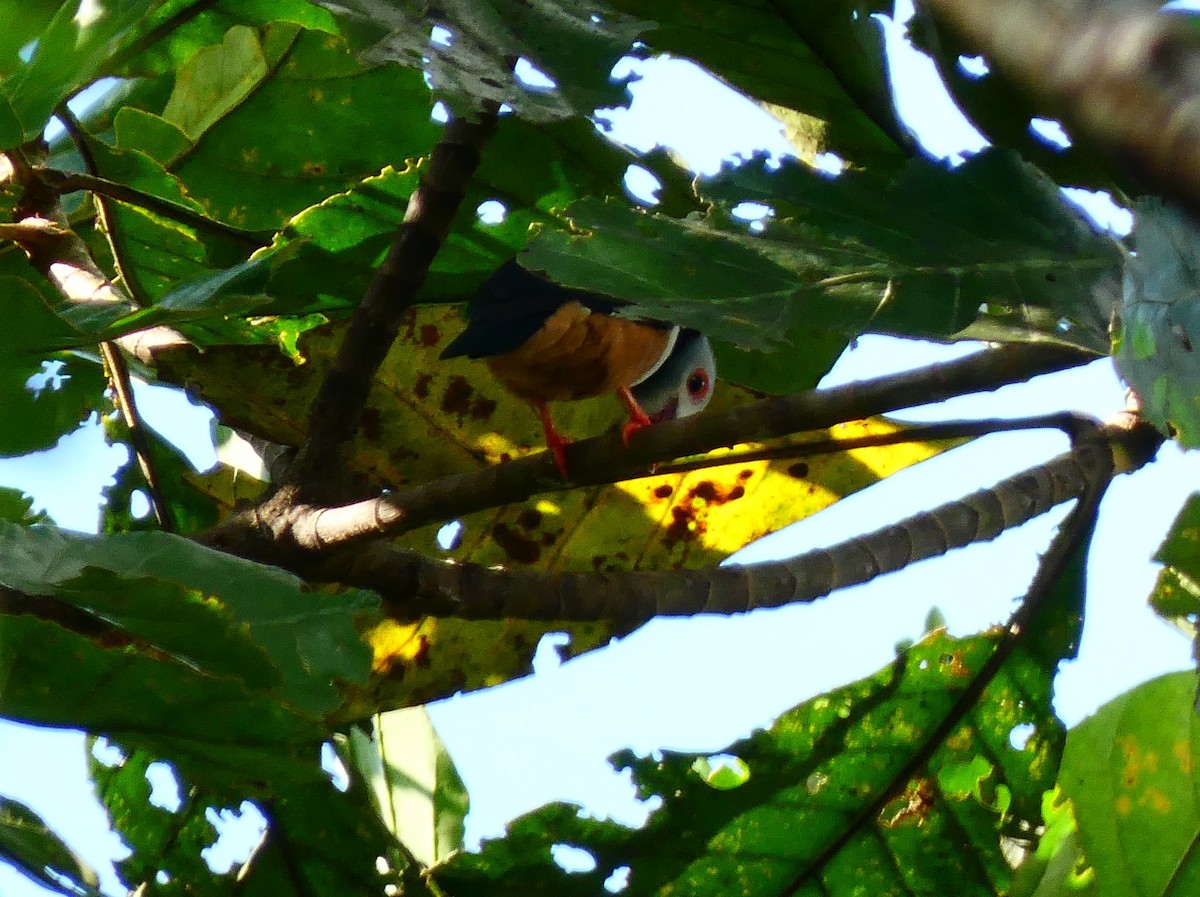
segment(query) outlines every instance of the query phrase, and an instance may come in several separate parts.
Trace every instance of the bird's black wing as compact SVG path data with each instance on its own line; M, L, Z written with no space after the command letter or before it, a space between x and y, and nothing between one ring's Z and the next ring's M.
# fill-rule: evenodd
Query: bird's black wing
M625 303L601 294L565 287L545 279L525 269L514 259L505 263L485 281L467 304L468 327L441 352L441 358L464 356L479 358L505 354L514 351L541 328L545 322L557 309L570 302L576 302L596 312L611 313Z

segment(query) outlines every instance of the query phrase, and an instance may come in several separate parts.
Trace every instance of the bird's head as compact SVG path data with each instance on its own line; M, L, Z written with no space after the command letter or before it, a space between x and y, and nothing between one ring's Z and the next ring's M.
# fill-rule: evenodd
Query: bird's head
M650 418L655 422L693 415L704 409L711 398L715 384L716 372L715 360L709 339L697 331L681 327L673 336L673 341L662 362L640 381L631 387L631 392Z

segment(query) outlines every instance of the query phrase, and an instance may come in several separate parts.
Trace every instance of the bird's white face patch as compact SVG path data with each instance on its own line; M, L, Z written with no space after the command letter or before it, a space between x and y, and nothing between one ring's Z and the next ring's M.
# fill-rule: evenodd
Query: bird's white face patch
M652 375L632 389L635 397L652 420L658 421L694 415L704 409L711 399L716 376L715 361L708 339L693 330L680 335L670 355Z

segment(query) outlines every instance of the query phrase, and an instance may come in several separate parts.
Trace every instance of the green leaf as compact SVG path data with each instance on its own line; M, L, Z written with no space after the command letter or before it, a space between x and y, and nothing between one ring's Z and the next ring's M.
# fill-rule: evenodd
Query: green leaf
M1193 493L1186 501L1153 559L1168 566L1160 572L1154 589L1148 599L1151 605L1159 614L1172 619L1194 617L1200 613L1200 493Z
M337 708L349 683L365 683L371 655L354 628L354 614L373 607L376 599L363 592L319 595L308 590L298 579L275 568L255 564L162 532L92 537L51 529L29 529L0 523L0 555L8 559L0 575L0 583L29 594L52 595L125 628L135 636L152 635L155 647L202 669L212 664L218 674L230 674L221 651L234 651L243 636L266 654L282 676L276 689L280 698L306 713L317 715ZM250 688L264 687L261 666L239 671ZM172 624L171 608L193 626ZM236 649L237 663L249 662L245 647ZM226 639L214 641L224 625L230 627ZM200 626L205 614L218 618ZM122 589L130 589L128 599L121 599ZM142 629L143 624L156 627L151 633Z
M738 90L767 104L797 111L810 120L801 126L807 133L797 152L810 159L816 152L831 151L857 163L885 170L896 167L915 150L914 140L897 115L892 101L881 27L873 15L891 13L891 4L874 0L827 0L818 4L783 4L718 0L705 3L702 16L693 5L681 0L615 0L614 6L655 23L640 36L654 51L692 59Z
M591 289L636 303L638 314L676 321L751 350L806 349L784 340L819 329L850 336L869 331L928 337L972 336L971 323L1001 310L1036 308L1045 314L1009 338L1060 340L1099 350L1107 345L1108 310L1097 306L1096 296L1114 275L1122 257L1116 242L1095 232L1048 181L1010 154L981 154L954 171L931 162L915 162L893 183L853 171L833 179L793 162L771 172L762 161L734 169L703 185L703 193L723 202L704 219L675 220L634 211L621 204L584 200L570 210L580 236L545 229L522 261L569 286ZM744 201L770 203L776 214L761 234L750 233L727 217L727 211Z
M34 499L20 490L7 487L0 487L0 520L25 525L36 523L52 523L49 517L42 512L35 514L32 510Z
M28 807L12 799L0 796L0 858L17 869L33 881L55 891L70 894L100 897L97 875Z
M1139 202L1135 210L1135 254L1127 259L1120 313L1113 335L1114 358L1120 373L1141 398L1141 415L1188 448L1200 447L1200 367L1196 363L1195 351L1200 348L1200 274L1200 229L1186 213L1157 199L1150 197Z
M1135 196L1143 187L1111 164L1111 159L1078 142L1066 147L1043 138L1031 126L1031 118L1054 118L1056 110L1031 98L1029 92L1014 84L999 67L993 66L981 77L969 72L959 64L960 58L976 56L977 48L962 40L954 29L941 27L923 6L919 6L909 25L909 35L914 46L931 57L944 84L967 119L994 146L1012 149L1061 184L1113 192L1117 189Z
M253 793L281 782L318 780L324 776L317 764L318 748L326 733L315 721L284 708L276 698L248 693L239 683L218 679L179 660L140 650L135 644L104 646L85 636L32 616L0 616L0 654L5 660L0 675L0 715L37 725L78 728L114 737L120 743L143 748L178 765L185 775L197 781Z
M143 421L142 425L149 451L150 465L157 475L159 490L166 502L168 515L173 525L171 531L186 535L199 532L217 523L219 515L218 506L211 496L196 487L198 475L185 455ZM152 511L139 519L133 516L131 505L133 494L138 491L148 491L145 479L131 445L129 460L117 470L114 481L103 489L103 531L109 533L156 529L160 526ZM108 424L109 439L113 441L128 441L128 428L120 421L111 418Z
M174 90L163 113L165 119L177 125L190 140L196 141L213 125L244 101L268 74L269 69L256 33L246 26L234 26L227 31L221 44L204 48L193 55L178 71Z
M216 842L219 833L209 818L212 804L220 805L211 789L200 789L178 781L182 801L178 810L169 810L151 802L151 786L147 774L156 758L144 750L125 750L109 742L107 754L117 748L122 756L113 766L97 760L93 753L89 753L91 775L98 797L108 813L111 824L131 851L130 856L116 861L117 872L128 888L133 891L145 882L148 894L163 896L169 894L206 895L228 894L233 882L231 877L214 874L200 853ZM157 880L160 873L166 880Z
M55 107L97 78L108 60L142 33L146 17L165 4L151 0L121 0L104 4L61 3L53 14L47 18L48 5L6 0L0 4L0 20L5 22L6 37L0 44L0 110L0 149L12 149L42 134ZM28 50L28 62L16 53Z
M625 89L608 78L613 67L643 30L645 23L616 11L610 4L572 0L530 4L513 0L445 0L433 10L391 0L351 0L328 5L338 14L359 43L369 47L367 55L371 60L394 62L429 72L437 94L457 111L471 114L483 99L511 105L525 120L542 122L589 114L598 107L625 103ZM526 87L512 71L511 60L524 59L555 84ZM433 41L430 29L436 25L449 33L444 41Z
M248 897L306 897L317 895L422 893L402 883L407 870L414 878L416 871L375 813L364 785L352 779L346 791L339 791L328 781L277 790L267 805L269 825L266 841L253 857L248 867L239 876L239 893Z
M459 854L433 871L437 886L459 897L535 893L596 894L609 876L622 866L630 868L627 894L827 894L953 894L959 897L1005 893L1012 873L1001 849L1001 834L1028 831L1040 824L1041 795L1053 778L1061 731L1049 708L1052 666L1018 649L969 713L939 745L929 741L995 649L995 635L956 640L939 633L928 636L876 675L814 699L782 715L770 728L724 749L745 764L749 776L737 787L722 791L697 772L698 756L665 752L657 759L636 759L627 751L614 757L616 767L631 769L640 798L663 801L640 831L583 817L572 807L552 804L514 822L504 839L486 842L480 855ZM584 849L597 861L593 871L564 873L552 859L551 847L562 844ZM1019 724L1036 727L1023 749L1014 748L1010 734ZM924 757L911 777L903 770Z
M1038 840L1036 850L1028 853L1018 868L1008 897L1095 897L1097 892L1094 871L1084 866L1074 814L1070 801L1062 799L1060 789L1056 788L1046 793L1043 803L1044 830Z
M1060 785L1073 804L1084 855L1095 871L1097 897L1182 895L1200 892L1200 859L1194 847L1200 838L1200 723L1195 710L1196 674L1172 673L1144 684L1110 702L1069 733L1060 776Z
M377 715L372 737L355 727L344 750L371 792L372 802L388 829L422 865L429 866L445 859L462 846L468 798L465 786L432 723L425 707L410 707Z
M254 91L207 128L203 136L174 168L190 194L215 218L251 230L273 230L294 215L363 178L378 173L385 165L428 154L437 140L438 128L430 119L431 97L418 72L392 66L382 68L363 65L345 41L319 32L301 31L281 49L272 50L272 35L262 43L268 58L280 59ZM121 145L136 148L136 144L123 139Z
M0 358L0 405L4 410L4 427L0 429L0 456L13 457L53 447L60 438L72 432L96 410L108 410L109 402L104 393L106 382L101 366L94 361L73 354L57 353L43 359L36 355L20 358Z

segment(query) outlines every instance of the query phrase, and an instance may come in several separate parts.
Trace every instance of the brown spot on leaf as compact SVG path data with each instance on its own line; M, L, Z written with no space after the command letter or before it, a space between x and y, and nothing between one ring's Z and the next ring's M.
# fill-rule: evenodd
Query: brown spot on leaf
M694 509L689 505L677 505L671 508L671 521L665 529L663 540L668 547L673 547L677 544L686 541L691 542L697 540L703 532L703 526L697 521Z
M541 546L535 541L504 523L499 523L492 528L492 535L496 543L505 553L509 558L518 563L527 564L535 563L540 556Z
M656 498L663 499L670 497L673 492L673 487L666 484L662 484L653 491Z
M497 404L495 401L482 397L476 397L470 407L470 414L473 419L478 420L487 420L491 418L496 410Z
M753 470L749 469L744 469L739 472L738 476L738 480L743 482L749 479L753 476Z
M452 375L442 397L441 410L446 413L464 417L469 413L473 394L473 389L467 379L460 375Z
M422 325L420 329L419 344L424 347L431 347L437 345L440 341L440 331L436 325L427 323Z
M786 471L788 475L798 479L803 479L807 477L809 473L809 467L807 463L803 462L796 462L789 466Z
M518 515L517 522L519 526L526 530L532 530L540 526L542 519L542 513L532 508L527 508Z
M413 387L413 393L419 400L423 400L427 398L429 394L429 388L434 375L427 373L419 373Z

